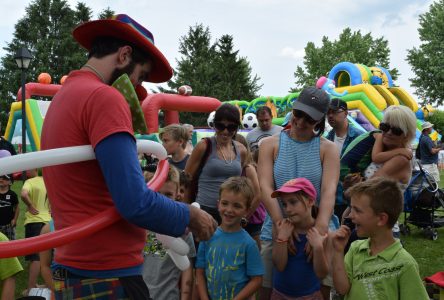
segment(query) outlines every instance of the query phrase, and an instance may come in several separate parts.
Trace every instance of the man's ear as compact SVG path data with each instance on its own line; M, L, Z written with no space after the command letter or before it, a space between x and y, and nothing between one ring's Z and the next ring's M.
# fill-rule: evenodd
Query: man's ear
M123 67L127 66L130 62L131 60L131 56L132 50L131 46L127 45L122 47L121 46L118 50L117 55L117 63L118 67Z

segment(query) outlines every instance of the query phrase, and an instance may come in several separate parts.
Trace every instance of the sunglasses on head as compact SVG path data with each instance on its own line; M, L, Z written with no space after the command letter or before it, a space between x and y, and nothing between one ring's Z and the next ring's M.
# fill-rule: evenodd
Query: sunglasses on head
M383 123L381 122L379 126L379 129L385 133L391 130L392 134L397 135L395 136L400 136L404 134L403 130L398 127L391 126L391 125L387 123Z
M226 125L220 122L215 122L214 125L215 129L217 129L219 131L224 131L226 128L229 132L233 132L237 130L238 129L238 125L236 124L230 124Z
M293 112L293 116L296 118L301 119L299 118L304 118L305 121L311 125L313 125L317 123L317 121L312 118L307 114L304 112L303 111L294 109Z

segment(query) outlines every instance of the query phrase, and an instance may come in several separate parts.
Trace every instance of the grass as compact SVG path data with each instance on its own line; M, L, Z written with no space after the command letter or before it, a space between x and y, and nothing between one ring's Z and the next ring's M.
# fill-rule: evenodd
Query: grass
M411 231L410 235L402 237L405 249L415 258L418 263L420 270L420 274L422 278L429 276L439 271L444 270L444 261L442 258L442 249L444 249L444 228L438 228L438 238L435 242L425 237L422 230L410 225ZM24 271L18 274L16 280L16 297L21 296L21 292L27 288L27 282L28 266L23 257L18 257L24 269ZM20 201L20 215L16 230L16 236L18 240L24 238L24 215L26 208L22 201ZM21 181L16 181L12 188L19 196L22 185ZM441 187L444 187L444 172L441 172ZM40 278L39 283L43 283L42 279ZM400 220L404 220L402 215Z

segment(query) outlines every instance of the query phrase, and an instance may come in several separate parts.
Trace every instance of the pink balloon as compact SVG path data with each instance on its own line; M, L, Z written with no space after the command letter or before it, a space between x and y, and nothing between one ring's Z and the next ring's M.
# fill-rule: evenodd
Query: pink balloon
M1 149L3 150L0 150L0 158L8 157L12 155L11 154L8 150Z

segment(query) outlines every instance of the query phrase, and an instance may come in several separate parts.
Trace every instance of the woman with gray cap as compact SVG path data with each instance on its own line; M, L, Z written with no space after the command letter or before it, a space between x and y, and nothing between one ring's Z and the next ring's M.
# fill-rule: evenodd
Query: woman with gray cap
M282 186L288 180L299 177L304 177L311 181L317 191L317 203L319 207L319 212L315 226L321 234L327 234L335 200L335 194L339 176L339 155L335 144L322 137L325 126L325 119L329 106L329 98L325 91L312 87L307 87L301 93L293 105L293 115L290 129L282 131L280 135L271 137L260 146L259 152L258 175L260 182L262 197L268 213L261 232L262 254L266 273L263 278L263 286L260 299L268 299L272 286L272 272L271 251L273 243L272 236L272 224L282 219L283 215L278 202L271 198L271 193Z

